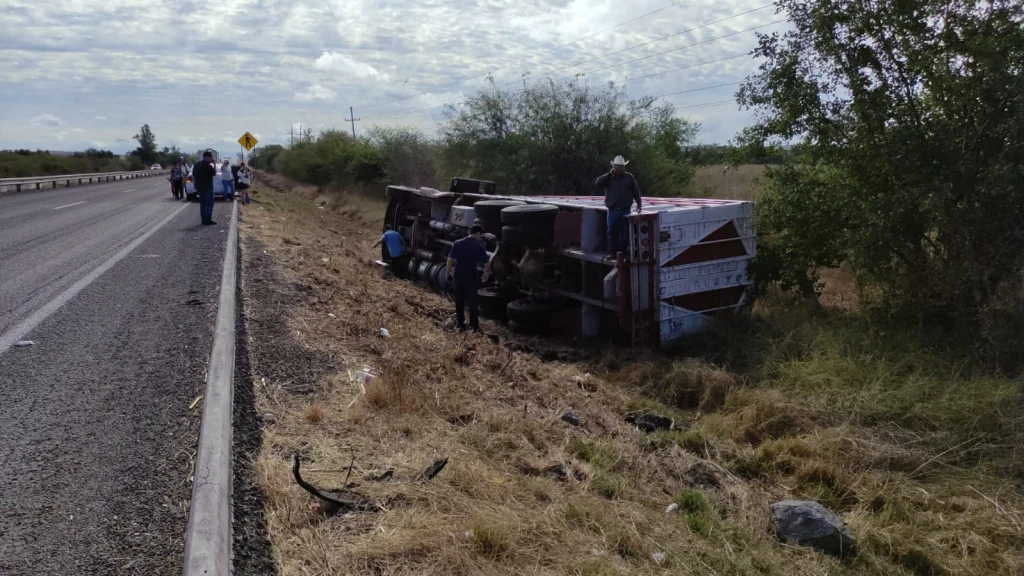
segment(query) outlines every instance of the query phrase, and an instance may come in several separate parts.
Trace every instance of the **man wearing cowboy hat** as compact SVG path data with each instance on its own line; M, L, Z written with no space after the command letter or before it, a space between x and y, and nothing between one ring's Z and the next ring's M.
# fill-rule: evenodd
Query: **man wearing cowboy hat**
M637 213L641 211L642 201L638 185L633 175L625 171L625 167L628 163L620 154L611 162L612 170L596 179L595 185L604 191L605 201L607 212L607 249L609 253L614 254L619 251L628 251L627 237L628 227L627 217L635 200Z

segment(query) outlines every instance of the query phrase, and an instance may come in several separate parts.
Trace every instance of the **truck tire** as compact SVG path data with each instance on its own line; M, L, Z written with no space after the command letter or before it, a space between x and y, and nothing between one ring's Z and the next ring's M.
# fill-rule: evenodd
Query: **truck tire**
M498 320L503 320L506 318L505 309L509 300L508 296L504 293L493 287L487 287L478 289L478 301L480 313L483 317Z
M473 206L476 216L482 220L501 220L501 214L504 208L525 205L525 202L512 200L483 200L475 203Z
M517 206L511 206L501 210L501 219L503 223L510 226L531 227L553 227L559 208L551 204L526 204Z
M553 226L543 227L542 226L532 227L504 226L501 230L500 240L510 245L531 248L545 247L553 243L554 237L554 231Z
M543 300L528 298L522 298L509 302L506 308L506 314L509 320L521 326L536 327L546 331L550 326L552 314L563 306L560 302L552 300Z
M482 226L485 233L494 234L500 241L502 230L502 226L499 219L481 218L479 217L474 220L473 224Z

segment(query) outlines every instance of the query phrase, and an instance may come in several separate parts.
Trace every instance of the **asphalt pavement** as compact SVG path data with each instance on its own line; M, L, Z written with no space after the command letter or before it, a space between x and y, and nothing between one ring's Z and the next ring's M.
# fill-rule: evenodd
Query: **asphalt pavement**
M231 205L218 200L214 214L217 226L201 226L198 204L172 200L166 179L156 178L0 196L0 575L181 574L190 478L202 403L190 406L203 389L211 345Z

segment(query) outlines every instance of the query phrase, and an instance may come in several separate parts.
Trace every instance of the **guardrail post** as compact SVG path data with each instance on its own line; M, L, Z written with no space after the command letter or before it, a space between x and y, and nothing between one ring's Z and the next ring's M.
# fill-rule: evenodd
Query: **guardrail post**
M16 184L16 190L17 192L21 192L21 184Z
M39 182L35 183L35 188L36 190L40 190L41 188L41 184L42 183Z

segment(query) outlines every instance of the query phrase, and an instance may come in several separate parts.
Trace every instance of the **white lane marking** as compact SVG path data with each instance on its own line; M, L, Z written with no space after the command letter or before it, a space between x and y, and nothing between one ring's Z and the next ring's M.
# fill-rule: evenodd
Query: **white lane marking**
M138 190L136 189L130 189L122 191L123 194L126 193L132 192Z
M130 253L180 213L188 206L181 206L175 210L149 230L126 246L109 259L37 310L27 318L7 332L0 336L0 354L4 353L12 346L73 298L80 292Z
M79 202L78 202L62 206L54 208L54 210L59 210L65 208L74 206L82 204L88 202L86 201L81 201Z

